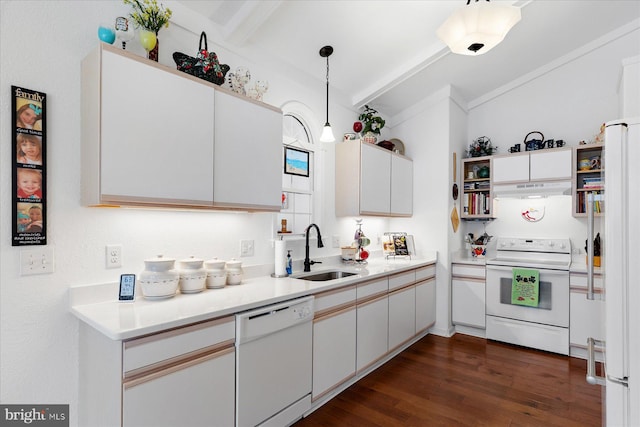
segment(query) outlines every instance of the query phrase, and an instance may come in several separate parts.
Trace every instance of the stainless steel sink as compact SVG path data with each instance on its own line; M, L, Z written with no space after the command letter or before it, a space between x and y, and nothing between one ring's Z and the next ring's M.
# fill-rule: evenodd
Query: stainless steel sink
M355 275L357 273L353 273L341 271L324 271L326 272L312 273L307 273L296 277L303 280L316 281L328 281L332 280L339 279Z

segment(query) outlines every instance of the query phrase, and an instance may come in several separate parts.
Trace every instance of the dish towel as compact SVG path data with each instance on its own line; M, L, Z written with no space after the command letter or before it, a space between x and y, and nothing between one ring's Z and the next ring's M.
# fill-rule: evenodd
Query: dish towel
M513 276L512 284L511 301L512 304L536 307L539 305L539 271L534 269L515 268L512 270Z

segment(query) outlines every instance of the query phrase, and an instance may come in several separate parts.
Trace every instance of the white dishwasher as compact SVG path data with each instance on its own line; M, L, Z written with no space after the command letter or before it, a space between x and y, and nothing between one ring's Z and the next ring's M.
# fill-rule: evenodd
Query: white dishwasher
M236 315L236 425L240 427L267 426L281 426L289 425L300 418L311 406L312 372L312 341L313 295L264 307Z

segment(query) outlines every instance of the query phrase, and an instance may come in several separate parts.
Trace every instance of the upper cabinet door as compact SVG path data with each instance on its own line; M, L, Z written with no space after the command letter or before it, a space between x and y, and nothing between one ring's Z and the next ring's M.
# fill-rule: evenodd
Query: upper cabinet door
M571 179L572 177L572 149L566 149L543 150L530 153L530 180Z
M220 90L215 93L215 168L214 206L222 207L230 206L263 209L279 210L281 206L282 174L282 114L280 110L261 104L251 102L244 98Z
M529 182L529 153L523 153L521 154L514 154L506 156L497 156L493 158L492 183L516 182Z
M133 59L103 49L101 76L101 124L100 158L101 164L100 189L102 201L119 202L132 202L211 206L213 194L213 146L214 88Z
M401 216L411 216L413 204L413 162L409 159L398 155L392 154L391 159L391 214Z
M391 153L387 150L371 145L365 144L361 144L360 185L360 212L364 214L382 214L387 215L390 213L391 173Z

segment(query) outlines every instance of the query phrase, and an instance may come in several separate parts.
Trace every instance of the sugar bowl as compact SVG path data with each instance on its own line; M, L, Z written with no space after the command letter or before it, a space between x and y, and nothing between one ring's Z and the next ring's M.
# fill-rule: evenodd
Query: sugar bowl
M179 283L179 274L174 268L175 260L170 258L164 258L161 254L155 258L144 260L145 268L138 277L139 286L141 286L144 297L148 299L161 299L173 297L176 293Z
M225 264L226 264L224 260L218 260L217 258L213 258L204 262L204 267L207 273L206 287L210 289L214 289L223 288L226 284L227 277L227 273L225 269Z
M231 285L239 285L242 281L243 275L243 271L241 265L241 261L236 260L232 258L231 260L226 262L225 266L227 274L226 284Z
M189 258L178 261L179 279L179 285L181 293L197 293L203 291L206 283L207 273L203 266L203 260L192 256Z

